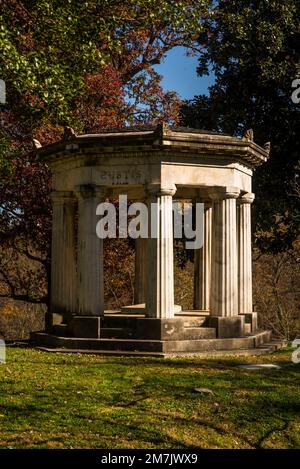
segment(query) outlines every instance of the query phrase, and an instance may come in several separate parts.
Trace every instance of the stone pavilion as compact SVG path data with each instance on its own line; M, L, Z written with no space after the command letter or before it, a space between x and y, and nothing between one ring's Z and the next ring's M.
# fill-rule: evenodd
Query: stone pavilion
M53 189L51 195L53 210L51 305L45 332L33 333L32 338L39 347L48 350L81 351L105 354L138 354L158 356L172 356L207 353L257 353L270 347L270 332L257 330L257 313L253 311L252 298L251 231L252 178L254 170L268 159L270 144L260 147L253 140L253 131L248 131L243 138L186 128L170 128L164 124L155 127L136 129L128 128L96 134L76 135L72 129L66 128L64 138L59 142L42 147L35 141L38 157L49 166L53 177ZM125 193L130 201L156 202L160 209L157 216L157 234L156 238L136 238L134 305L125 305L118 311L106 311L104 301L103 241L96 236L97 205L105 200L116 198ZM186 311L174 303L172 200L188 200L204 204L203 246L194 252L194 310Z

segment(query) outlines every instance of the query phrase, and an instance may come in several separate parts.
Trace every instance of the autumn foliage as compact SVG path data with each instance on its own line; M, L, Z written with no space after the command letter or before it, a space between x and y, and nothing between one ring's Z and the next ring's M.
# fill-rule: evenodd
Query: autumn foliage
M104 129L135 125L154 124L162 119L170 123L177 123L181 101L174 91L166 92L161 87L161 78L152 67L159 63L170 49L176 46L195 47L203 16L207 14L210 1L187 1L139 0L135 1L99 0L76 1L42 0L35 2L28 0L0 0L0 78L5 79L7 90L7 102L0 106L0 222L0 296L22 300L48 302L47 284L50 278L51 206L49 195L51 184L49 170L36 156L32 142L33 137L43 145L61 139L64 125L70 125L79 133L99 132ZM114 244L107 248L106 267L109 279L106 283L106 295L108 304L117 306L118 301L128 301L126 281L132 282L132 247Z

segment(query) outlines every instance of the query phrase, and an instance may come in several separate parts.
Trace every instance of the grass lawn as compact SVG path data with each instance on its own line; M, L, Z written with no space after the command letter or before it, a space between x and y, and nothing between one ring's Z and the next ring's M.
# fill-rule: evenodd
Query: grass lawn
M7 364L0 364L0 448L213 448L300 448L300 364L291 363L291 350L280 351L272 355L256 357L192 358L165 360L150 358L119 358L77 354L47 353L28 348L7 347ZM241 363L275 363L281 365L283 369L253 371L236 368ZM194 387L210 388L214 394L202 395L193 391Z

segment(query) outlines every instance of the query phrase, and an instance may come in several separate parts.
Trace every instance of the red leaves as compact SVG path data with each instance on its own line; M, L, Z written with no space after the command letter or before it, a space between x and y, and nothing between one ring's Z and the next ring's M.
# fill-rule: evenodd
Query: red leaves
M124 93L122 89L122 81L119 74L113 67L110 63L108 65L100 69L98 73L94 74L88 74L85 78L86 87L87 91L87 95L94 98L106 100L111 103L123 97Z
M2 172L1 177L0 206L1 206L0 217L0 238L2 242L11 238L15 238L19 236L29 237L41 251L47 251L49 248L49 244L51 237L51 205L48 196L50 189L50 174L43 164L36 162L34 153L29 153L25 155L14 156L10 171Z
M24 96L24 100L33 108L37 109L41 109L45 108L45 103L35 94L31 92L27 92Z
M46 121L45 121L41 123L40 127L36 128L33 133L34 138L38 140L43 145L53 143L61 139L61 138L63 134L63 127L57 126L56 126L50 122Z
M75 102L74 117L81 123L83 132L98 132L104 129L114 127L121 127L125 124L124 105L124 93L122 81L118 73L111 64L103 67L95 74L90 74L85 77L86 89L86 93Z

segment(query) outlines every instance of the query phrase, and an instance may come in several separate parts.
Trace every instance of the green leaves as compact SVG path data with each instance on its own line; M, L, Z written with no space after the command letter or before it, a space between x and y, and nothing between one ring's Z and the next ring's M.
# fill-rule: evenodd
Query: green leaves
M196 31L201 30L201 19L211 1L192 1L138 0L134 2L114 0L88 0L84 2L73 0L62 2L55 0L41 0L35 3L17 0L17 8L16 2L8 1L2 6L0 21L0 47L2 52L0 59L0 76L7 82L10 92L8 99L8 106L15 106L15 99L20 101L19 108L22 113L23 123L31 124L47 116L54 123L70 122L75 100L85 93L84 79L86 75L95 73L105 65L112 64L123 77L125 83L142 70L151 67L153 63L158 63L167 51L175 45L193 45ZM134 37L141 38L138 44Z
M258 1L244 0L218 0L212 13L204 22L203 26L206 33L200 37L204 52L199 58L198 74L203 75L212 68L216 76L216 84L211 88L209 97L201 96L196 99L183 110L184 124L241 135L245 129L253 128L256 142L263 145L266 141L271 141L272 150L269 163L258 169L254 177L254 189L256 196L254 207L256 230L255 242L260 249L276 252L291 247L299 231L296 220L299 220L298 199L292 186L296 176L295 166L299 157L297 150L300 145L300 106L293 103L291 98L293 81L298 75L299 60L300 2L295 0L280 2L276 0L262 0ZM278 214L282 217L284 229L279 229L274 221Z

